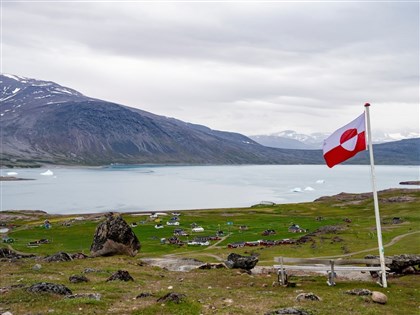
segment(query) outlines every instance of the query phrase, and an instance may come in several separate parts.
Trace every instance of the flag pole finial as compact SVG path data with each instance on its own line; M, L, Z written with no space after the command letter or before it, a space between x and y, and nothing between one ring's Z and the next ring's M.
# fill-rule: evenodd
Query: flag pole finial
M370 106L370 103L364 103L366 104L363 106L368 107Z

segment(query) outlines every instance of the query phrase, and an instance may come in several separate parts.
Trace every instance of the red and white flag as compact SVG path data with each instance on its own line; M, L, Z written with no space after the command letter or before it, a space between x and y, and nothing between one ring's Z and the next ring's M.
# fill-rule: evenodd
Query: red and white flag
M365 125L365 112L353 121L341 128L337 130L330 136L324 140L323 147L323 154L327 164L330 168L341 163L357 154L358 152L366 150Z

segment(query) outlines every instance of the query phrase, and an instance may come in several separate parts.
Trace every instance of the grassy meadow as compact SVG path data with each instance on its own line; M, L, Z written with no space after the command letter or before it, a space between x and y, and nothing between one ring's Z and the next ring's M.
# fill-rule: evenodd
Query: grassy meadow
M127 223L138 225L132 228L143 246L136 257L123 256L101 257L54 263L48 263L36 258L26 258L11 262L6 260L0 262L1 269L0 314L9 311L13 314L232 314L260 314L280 308L293 306L317 314L420 314L419 275L389 278L389 288L382 288L373 280L369 282L338 280L336 287L327 287L325 276L291 277L296 287L281 287L276 285L275 273L245 274L235 270L223 269L180 272L170 271L142 263L143 258L160 257L194 258L205 262L224 261L231 251L243 255L255 254L259 256L258 266L273 266L275 256L298 257L324 257L343 256L361 258L368 254L378 255L373 200L348 197L337 197L317 202L268 206L259 205L248 208L181 211L179 226L167 226L166 222L173 216L169 213L160 217L165 228L155 229L156 222L147 215L135 214L122 214ZM16 251L35 254L40 257L60 252L88 254L96 226L105 219L97 214L70 216L50 215L43 213L3 212L8 218L6 224L15 226L8 235L15 240L12 244L2 243L3 247L11 246ZM380 207L385 255L420 254L420 189L390 190L380 194ZM227 248L228 243L262 240L296 239L308 233L299 234L288 232L288 227L293 223L311 232L326 226L340 226L341 230L336 233L318 234L312 237L314 241L303 244L232 248ZM29 294L24 288L41 281L64 284L75 293L100 293L102 297L99 301L88 299L68 299L50 294ZM219 229L225 232L221 241L212 241L210 246L184 246L161 244L161 238L171 238L174 228L182 228L191 235L179 238L186 241L198 236L214 235ZM370 298L348 295L343 292L355 288L364 288L385 293L388 297L388 303L384 305L373 303ZM186 295L185 300L179 304L173 303L156 303L157 299L169 292L178 292ZM135 280L129 282L105 281L111 274L119 269L127 270ZM85 283L71 283L68 277L74 274L80 275L87 268L95 268L96 272L85 274L89 281ZM312 292L321 297L322 301L296 302L295 297L302 292ZM49 239L49 244L41 244L37 247L27 247L28 243L41 239ZM191 233L192 222L204 227L204 233ZM276 235L262 236L262 232L267 229L276 230ZM142 292L152 293L151 297L135 298ZM393 217L400 217L403 223L391 224ZM52 226L49 230L42 226L47 218ZM43 267L39 270L31 269L37 263ZM239 226L247 226L247 230L240 230ZM73 220L81 216L84 220ZM345 217L352 221L344 222ZM341 241L334 241L338 236Z

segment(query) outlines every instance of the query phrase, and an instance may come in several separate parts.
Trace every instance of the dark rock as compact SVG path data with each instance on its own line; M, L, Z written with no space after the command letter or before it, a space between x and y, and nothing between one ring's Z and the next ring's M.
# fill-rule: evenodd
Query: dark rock
M123 281L134 281L134 280L130 274L127 272L129 271L119 270L117 272L112 275L106 280L107 282L110 281L118 280Z
M341 242L344 240L338 236L336 236L331 239L333 243L340 242Z
M105 222L103 222L97 226L92 244L90 249L92 257L101 256L106 256L119 254L123 254L131 256L135 256L137 254L141 247L139 240L131 228L120 215L108 215Z
M258 257L254 256L242 256L238 254L234 253L232 253L227 257L227 261L225 263L226 266L231 269L237 268L246 270L250 270L253 269L258 262Z
M406 275L409 274L416 274L417 272L415 268L411 266L407 267L402 270L402 273Z
M372 295L371 294L373 293L369 290L367 289L352 289L354 290L349 290L344 293L351 295L364 296Z
M152 294L147 292L143 292L136 296L136 299L140 298L144 298L148 297L153 296Z
M412 254L401 254L403 255L387 256L385 258L391 260L391 263L386 263L386 265L390 270L390 272L393 272L397 274L403 275L405 270L411 273L414 269L416 273L418 271L417 267L419 267L420 263L420 255ZM379 259L379 256L369 255L365 256L366 259ZM411 269L412 268L407 269L409 267L414 267Z
M62 295L71 295L72 291L64 285L51 283L43 282L39 283L37 283L31 286L27 289L28 292L35 293L52 293Z
M75 259L84 259L88 258L88 256L82 253L73 253L75 254L71 254L71 258L74 260Z
M183 300L184 300L186 296L187 295L173 292L171 292L162 297L157 300L157 302L163 302L161 303L171 302L179 304Z
M70 255L64 252L61 252L45 257L43 260L47 262L58 262L71 261L72 259Z
M305 310L295 308L291 307L287 307L289 308L284 308L273 311L271 311L264 314L267 315L278 315L276 314L285 315L311 315L311 313Z
M6 248L0 248L0 260L1 258L10 259L17 259L34 257L36 256L32 254L24 254L18 253L10 249Z
M301 301L307 300L316 301L321 301L321 298L316 295L313 293L300 293L296 298L296 300L300 302Z
M73 283L87 282L89 281L88 278L82 275L73 275L69 277L69 281Z
M77 299L81 298L97 300L97 301L101 300L101 294L99 293L78 293L80 294L76 294L68 295L64 298L69 299Z
M219 269L226 268L226 265L222 263L208 263L204 264L198 267L198 269Z

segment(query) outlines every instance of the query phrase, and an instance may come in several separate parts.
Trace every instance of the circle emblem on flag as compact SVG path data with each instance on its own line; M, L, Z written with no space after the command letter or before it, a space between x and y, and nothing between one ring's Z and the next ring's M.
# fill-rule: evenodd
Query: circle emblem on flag
M358 138L357 128L347 129L341 136L340 139L340 144L345 150L350 151L354 151L356 147Z

